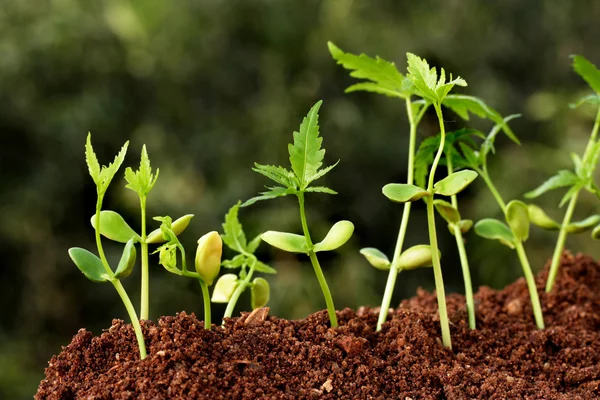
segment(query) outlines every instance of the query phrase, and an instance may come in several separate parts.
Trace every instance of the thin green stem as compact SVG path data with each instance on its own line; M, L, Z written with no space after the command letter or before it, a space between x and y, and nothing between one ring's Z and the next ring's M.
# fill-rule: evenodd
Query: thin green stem
M211 330L211 316L210 299L209 290L207 284L202 279L198 279L198 281L202 290L203 297L204 315L204 326L206 330Z
M298 192L297 195L299 201L300 213L303 231L306 241L308 252L314 271L316 275L325 299L330 320L331 327L338 327L336 312L332 297L327 283L316 255L313 248L314 248L308 228L305 214L304 201L304 192Z
M434 104L434 105L440 128L440 145L430 170L427 191L431 194L426 197L428 226L429 236L432 256L434 275L438 304L443 345L448 348L452 347L446 306L445 293L436 233L434 205L433 202L433 189L435 172L444 149L445 143L445 130L440 104Z
M386 321L397 276L399 272L398 261L401 254L406 234L412 202L404 203L403 212L397 240L385 290L380 309L376 330L380 331L383 324ZM410 97L406 97L406 109L410 125L408 163L407 184L413 184L414 178L414 160L416 145L416 131L417 125L415 122ZM426 109L428 107L423 105L422 110ZM422 113L419 115L422 117Z
M534 316L538 329L544 329L544 322L542 313L542 309L533 273L524 249L522 242L518 241L515 244L515 248L522 266L527 285L529 290Z
M149 278L148 245L146 242L147 237L146 232L146 196L140 196L141 220L141 295L140 318L145 320L149 320Z
M487 167L486 169L485 165L483 170L477 169L476 170L482 178L488 187L488 188L494 197L496 201L500 207L504 215L506 212L506 204L499 193L495 186L491 180L487 171Z
M463 276L465 288L465 297L468 316L468 321L470 329L476 329L475 309L472 286L469 265L465 247L463 235L459 225L457 224L453 224L453 233L456 240ZM447 167L448 175L453 174L452 157L450 153L447 157ZM457 195L451 195L451 204L457 211L458 209Z
M248 285L253 275L254 271L254 267L256 263L256 257L252 256L253 258L253 262L249 269L249 270L245 278L241 281L239 283L236 289L232 295L227 305L225 312L223 316L223 324L225 318L231 318L232 314L239 298L244 291Z

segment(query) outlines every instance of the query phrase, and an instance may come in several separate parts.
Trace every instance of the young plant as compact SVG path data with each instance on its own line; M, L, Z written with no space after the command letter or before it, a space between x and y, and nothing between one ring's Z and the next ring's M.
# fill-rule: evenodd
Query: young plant
M237 202L225 216L225 221L223 225L224 234L222 234L222 240L230 249L239 253L231 259L222 261L222 266L228 269L239 269L239 275L229 273L221 276L217 281L211 299L213 303L228 303L223 318L231 317L237 302L240 296L246 288L250 287L251 295L251 305L253 309L264 307L268 302L270 295L270 288L268 282L263 278L258 277L252 280L254 273L259 272L270 274L277 274L276 270L258 260L254 253L261 242L260 234L248 242L238 217L239 210L241 202Z
M337 326L337 320L334 303L316 254L320 251L330 251L342 246L352 235L354 227L350 221L341 221L334 224L324 240L318 243L313 243L308 227L305 210L305 193L314 192L330 194L337 194L332 189L322 186L309 186L316 180L328 173L337 163L321 169L325 151L321 147L322 139L319 135L318 114L322 101L318 101L311 109L301 123L299 131L293 133L293 143L288 145L289 156L292 171L280 166L263 165L255 163L254 171L263 175L276 182L279 186L267 187L268 191L246 201L242 206L248 206L260 200L266 200L289 195L296 195L299 203L300 218L304 235L273 231L264 232L261 236L262 240L284 251L308 254L325 299L332 328Z
M168 215L164 217L155 217L154 219L161 222L160 228L163 240L166 242L155 251L159 253L159 262L167 271L177 275L192 278L198 281L202 291L204 308L204 326L206 330L211 330L211 319L210 298L208 287L211 286L218 275L220 270L222 251L222 240L220 235L215 231L210 232L202 236L198 241L198 245L195 258L195 271L188 271L187 266L185 249L177 237L175 229L179 228ZM181 268L177 267L178 261L177 253L179 250L181 262Z
M121 225L108 224L119 239L126 243L120 260L116 269L113 271L104 253L99 229L95 229L95 238L99 257L85 249L75 247L69 249L69 254L74 263L87 278L94 282L111 282L122 300L132 323L137 340L141 359L146 358L146 349L143 335L138 317L130 299L121 283L120 279L127 277L131 272L135 264L136 254L134 243L141 238L131 230L123 230ZM90 174L96 185L97 191L97 198L94 222L95 227L101 226L101 213L103 200L109 185L123 162L129 142L125 143L111 165L101 167L92 146L90 133L88 135L86 145L86 161Z
M535 189L525 194L526 198L535 198L548 191L560 188L569 188L559 204L559 208L568 203L562 222L558 223L550 218L540 208L534 208L536 214L541 217L540 223L535 219L531 220L535 224L549 230L559 230L558 238L555 247L546 286L546 292L550 292L557 276L561 255L565 245L567 234L580 232L590 229L597 224L600 217L596 215L573 224L571 221L580 192L584 189L600 197L600 190L594 181L594 174L600 154L600 145L597 137L600 126L600 70L593 64L583 57L577 55L572 57L574 71L583 78L593 90L594 94L586 96L570 107L575 108L585 103L597 106L598 110L596 116L594 125L582 158L574 153L570 153L574 164L574 171L562 170Z

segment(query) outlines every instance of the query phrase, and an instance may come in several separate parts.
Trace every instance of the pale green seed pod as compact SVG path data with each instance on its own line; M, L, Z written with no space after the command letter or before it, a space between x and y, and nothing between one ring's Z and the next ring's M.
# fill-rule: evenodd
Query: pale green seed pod
M266 306L270 298L270 287L268 282L265 278L258 277L253 280L253 284L251 290L251 305L253 310L256 309L261 308Z
M195 216L192 214L188 214L179 218L171 224L171 229L176 236L182 233L188 226L191 220ZM149 234L147 236L146 243L153 244L159 244L165 242L160 228L154 230Z
M219 273L220 269L222 252L222 239L218 232L212 231L202 236L198 241L198 245L195 260L195 267L197 272L207 285L211 285Z
M211 302L216 303L228 303L232 296L238 285L238 279L237 275L233 274L223 274L217 281L211 298Z
M352 222L345 220L338 222L334 224L326 236L321 242L317 243L314 247L314 252L325 251L329 251L334 250L340 247L348 241L352 235L354 230L354 226Z
M398 265L400 270L410 270L423 267L431 267L433 264L432 253L430 245L416 245L409 248L403 252L400 256L398 260ZM439 256L441 259L441 252L438 251Z

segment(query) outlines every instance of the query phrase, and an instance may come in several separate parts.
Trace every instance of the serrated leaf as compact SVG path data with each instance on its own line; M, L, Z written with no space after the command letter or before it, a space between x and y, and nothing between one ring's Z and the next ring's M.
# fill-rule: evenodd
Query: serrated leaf
M94 181L97 186L100 186L100 174L101 168L93 148L91 141L91 133L88 134L86 141L85 150L86 162L90 175Z
M600 215L593 215L582 220L570 223L567 228L567 232L571 234L576 234L584 232L591 229L596 225L600 223Z
M301 190L306 188L309 182L309 178L317 173L322 164L325 152L325 150L321 149L322 139L319 135L318 114L322 101L318 101L311 109L301 123L299 132L293 132L293 143L288 145L288 149L290 157L290 162L299 184Z
M264 307L267 305L270 298L270 289L268 281L264 278L258 277L253 280L251 290L251 305L253 310Z
M431 102L438 102L439 100L436 93L437 75L435 67L429 68L427 61L411 53L406 53L408 65L407 69L408 73L407 77L414 86L416 94Z
M490 218L479 220L474 226L475 233L484 238L492 240L497 240L509 248L514 249L515 247L515 238L510 228L504 223L498 220Z
M322 186L312 186L314 187L310 187L306 188L305 192L312 192L329 194L334 195L338 194L337 192L329 188Z
M524 197L531 199L531 198L535 198L548 191L563 187L572 186L579 182L579 177L571 171L567 170L560 170L558 173L547 180L537 188L529 192L525 193Z
M458 143L458 144L463 155L469 167L474 168L478 168L481 166L481 162L478 156L474 150L469 146L465 143L460 142L462 143Z
M74 247L75 248L70 248L68 252L71 259L82 273L91 281L100 283L110 281L110 277L106 271L100 259L92 253L82 248Z
M211 299L211 302L216 303L228 303L231 297L236 289L238 285L238 279L237 275L233 274L223 274L217 281L214 288Z
M600 95L596 94L593 94L582 97L574 103L569 103L569 107L573 109L577 108L584 104L596 105L600 105Z
M246 247L246 251L251 254L254 254L256 250L262 241L260 233L259 235L255 236L248 244Z
M314 250L315 252L324 251L329 251L334 250L342 246L349 240L352 235L354 231L354 226L352 222L345 220L339 221L333 225L323 240L315 245Z
M320 178L326 174L339 164L339 159L336 163L325 168L321 169L314 174L308 177L307 180L308 184L309 184Z
M120 214L110 210L104 210L100 212L100 228L99 230L102 235L111 240L122 243L126 243L132 238L136 241L141 241L140 237L126 222ZM96 214L94 214L90 221L95 230L96 228Z
M245 207L253 204L258 201L267 200L292 194L297 192L293 189L282 187L272 187L270 188L266 188L270 190L262 193L258 196L252 198L243 203L240 207Z
M600 96L600 71L594 64L589 61L584 57L579 55L572 56L573 63L572 65L575 72L582 77L595 92Z
M410 270L425 267L431 267L433 264L433 253L430 245L416 245L409 248L403 252L398 259L398 266L400 270ZM438 257L441 258L441 253L438 249Z
M147 151L145 145L143 145L141 153L139 169L134 172L132 168L128 167L125 172L125 178L128 183L125 188L131 189L141 197L146 197L150 191L151 191L155 184L159 174L159 169L156 170L156 175L152 174L152 171Z
M455 172L449 175L443 179L435 183L433 189L434 193L439 194L445 196L451 196L455 195L459 193L467 187L470 183L476 179L478 175L476 171L470 170L460 170L462 171Z
M258 173L263 175L272 180L287 188L296 188L297 184L296 179L294 173L280 166L264 165L259 164L255 162L255 166L252 170Z
M401 203L410 202L416 201L431 194L424 189L415 185L405 184L387 184L382 188L382 192L386 197L392 201Z
M470 165L467 159L461 155L456 149L458 145L475 147L474 138L485 138L482 132L472 129L462 129L447 133L443 152L447 155L451 153L454 169L460 169ZM420 144L415 157L415 169L420 169L425 176L428 172L429 166L432 164L434 157L439 148L440 142L440 135L425 138ZM419 186L424 183L417 181ZM445 164L444 159L440 164ZM425 181L424 177L420 180Z
M128 277L131 273L135 265L136 257L136 251L134 239L130 239L126 244L122 253L122 255L117 268L115 272L115 278L120 279Z
M532 223L544 229L549 230L560 230L561 224L553 219L547 215L543 209L538 206L533 204L529 204L528 207L529 218Z
M122 164L128 147L129 141L124 144L119 152L115 157L114 161L107 166L100 167L91 143L91 134L88 134L86 145L86 161L90 173L97 187L97 191L101 196L105 193L116 173Z
M254 265L255 270L258 272L269 274L277 274L277 270L276 270L272 267L262 262L257 260L255 264Z
M516 200L512 200L507 205L505 219L512 231L515 238L520 241L527 241L529 234L530 222L529 217L528 206L523 202Z
M438 212L444 219L447 223L452 224L458 223L461 219L459 211L450 203L441 199L437 199L432 202Z
M177 245L175 244L165 243L156 250L153 254L157 252L159 253L159 264L163 266L168 272L181 276L182 276L182 271L177 268Z
M394 63L385 60L379 57L372 58L364 54L356 55L349 53L345 53L331 42L328 42L328 48L333 58L346 69L351 70L350 76L360 79L364 79L371 82L363 82L353 85L346 89L346 92L360 91L358 90L373 92L404 99L410 96L411 92L407 90L404 76L399 72Z
M369 247L367 248L361 248L360 252L367 260L372 266L378 269L383 270L390 270L391 263L387 256L382 252L375 248Z
M238 214L241 202L239 201L234 205L233 205L225 216L225 221L222 225L224 232L221 236L224 243L231 249L240 253L244 252L246 249L247 243L245 234L244 234L242 226L238 218Z
M235 256L230 260L223 260L221 264L224 268L230 269L234 269L241 268L242 266L247 264L247 258L244 254L239 254Z
M274 231L267 231L261 235L262 240L266 242L272 246L285 251L297 253L307 253L306 243L306 239L303 235L299 235L290 233Z

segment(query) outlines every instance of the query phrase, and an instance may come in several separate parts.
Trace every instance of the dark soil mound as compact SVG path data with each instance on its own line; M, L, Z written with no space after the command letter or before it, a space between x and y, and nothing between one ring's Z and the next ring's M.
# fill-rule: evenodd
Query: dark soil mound
M522 278L500 292L481 287L477 295L477 331L468 330L462 296L452 294L448 299L453 347L452 352L441 345L435 295L420 291L416 297L403 302L380 333L375 333L377 310L362 308L356 312L346 309L338 313L340 328L330 330L326 311L322 311L299 321L289 321L266 315L266 309L229 320L225 326L206 331L194 315L182 314L143 324L149 356L140 362L134 333L131 326L115 319L111 328L98 338L82 328L60 355L52 357L35 399L189 399L262 398L285 399L311 398L344 399L600 399L600 266L589 257L565 254L553 294L542 294L547 271L543 271L538 278L547 329L536 330L525 282Z

